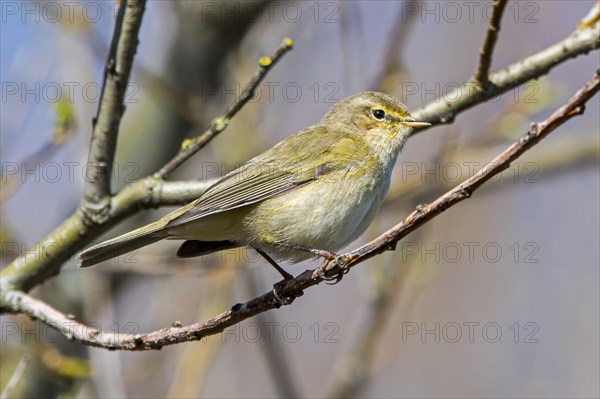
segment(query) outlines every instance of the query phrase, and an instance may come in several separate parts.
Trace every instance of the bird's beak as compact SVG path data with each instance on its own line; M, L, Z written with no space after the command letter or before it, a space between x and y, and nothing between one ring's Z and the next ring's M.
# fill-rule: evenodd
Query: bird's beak
M403 121L402 124L403 124L410 127L417 128L423 128L431 126L431 123L425 122L421 122L409 120L407 121Z

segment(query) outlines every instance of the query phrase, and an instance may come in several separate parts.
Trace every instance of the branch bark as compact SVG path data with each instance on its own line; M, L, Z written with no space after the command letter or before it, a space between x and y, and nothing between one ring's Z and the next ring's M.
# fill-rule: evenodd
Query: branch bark
M109 53L105 68L101 96L97 112L92 123L93 128L87 165L93 172L84 187L84 193L82 207L90 218L104 221L107 217L110 205L110 185L119 128L122 116L125 110L124 101L135 54L139 43L138 35L145 8L146 0L123 0L118 10L116 22Z
M480 51L480 57L478 66L474 76L474 80L481 88L485 89L489 82L488 78L493 52L498 36L500 28L500 24L503 13L508 0L494 0L492 15L484 42Z
M106 333L76 321L45 303L21 291L7 291L2 294L2 303L4 308L12 312L21 312L56 329L69 338L84 344L113 350L118 349L135 351L140 350L159 349L166 345L199 340L204 337L216 334L231 326L257 314L283 306L274 293L275 289L280 297L290 298L288 304L298 297L302 296L304 290L318 284L328 278L337 276L364 261L380 253L395 249L396 243L408 234L451 207L468 198L485 182L509 167L511 163L557 128L572 118L583 113L586 102L600 90L600 77L597 73L592 79L583 86L570 100L542 122L532 124L528 132L473 176L429 204L420 206L404 220L374 240L355 250L342 255L314 270L307 270L295 278L277 283L273 291L264 294L245 303L234 305L231 309L203 322L185 326L178 325L141 335L130 335Z

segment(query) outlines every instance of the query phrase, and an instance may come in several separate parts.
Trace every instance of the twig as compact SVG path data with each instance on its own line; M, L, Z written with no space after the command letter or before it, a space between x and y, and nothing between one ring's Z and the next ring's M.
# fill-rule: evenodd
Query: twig
M262 351L265 356L267 367L277 391L277 396L283 398L301 398L299 391L296 387L294 376L290 368L290 365L286 357L286 351L279 341L269 336L269 339L261 339ZM259 292L257 281L257 273L247 267L243 271L245 275L245 280L247 288L251 295L257 295ZM259 313L256 320L261 329L265 326L274 325L273 319L266 313Z
M211 185L215 183L215 179L204 181L197 180L183 181L158 181L154 186L153 184L151 195L148 202L149 207L174 206L181 206L187 204L201 196Z
M508 0L494 0L492 15L484 42L480 51L480 57L478 66L474 76L475 81L484 91L487 87L489 82L488 77L493 52L498 36L500 28L500 24L503 13Z
M169 399L192 398L200 396L206 383L215 359L223 348L222 341L218 336L204 340L202 345L191 346L182 351L178 357L176 365L172 367L173 373L165 398ZM219 262L219 270L210 274L206 286L210 288L210 292L202 296L205 300L200 299L197 303L198 309L193 317L198 320L210 317L225 307L232 300L233 282L239 271L239 263L232 259L226 259L225 265ZM174 299L178 298L187 300L190 296L184 293Z
M370 87L376 90L393 94L393 90L399 86L404 70L401 55L406 43L410 31L415 24L417 13L406 13L412 7L416 8L418 5L418 0L409 0L399 11L392 31L389 36L382 68L380 68Z
M527 133L472 177L429 204L420 206L403 221L374 240L355 250L339 256L332 261L324 264L325 268L321 278L317 272L320 268L306 271L292 279L279 282L275 287L280 297L290 298L289 303L303 294L304 290L320 283L325 278L337 276L342 272L378 254L395 248L397 242L405 236L450 207L470 197L482 184L509 167L511 163L557 128L575 116L583 113L586 102L600 90L600 78L597 74L567 102L541 123L533 124ZM167 345L199 340L204 337L216 334L231 326L257 314L282 306L272 291L255 298L245 303L234 305L231 309L203 322L182 327L174 326L142 335L111 334L102 332L74 320L45 303L21 291L7 291L2 294L2 304L5 309L14 312L21 312L56 329L69 338L91 346L102 347L107 349L138 350L159 349Z
M600 20L600 1L597 0L588 13L582 18L578 24L577 29L583 29L589 27Z
M214 119L207 130L200 135L192 139L184 141L180 152L157 172L152 176L157 179L166 179L170 174L173 171L207 144L213 138L220 133L226 128L230 121L247 102L254 97L256 89L270 70L286 53L292 49L292 40L286 37L270 57L263 57L259 59L259 65L252 78L239 97L226 111L222 116Z
M125 109L124 100L135 53L139 42L138 35L145 8L146 0L123 0L118 10L116 22L109 53L105 68L101 96L96 116L93 120L92 127L92 135L88 159L88 165L94 169L94 173L84 186L83 207L92 219L105 220L110 203L110 185L119 128L122 116Z
M429 122L434 125L453 122L457 114L476 105L498 96L532 79L538 78L548 73L550 69L568 59L576 57L581 54L585 54L600 47L600 22L596 22L592 27L577 30L566 38L543 50L506 67L492 74L489 78L491 85L485 91L469 81L442 97L411 113L417 120ZM414 131L417 135L429 128L425 128Z
M71 99L62 99L54 105L54 109L55 125L50 138L39 148L32 154L24 159L15 169L9 172L3 171L5 174L1 175L0 188L0 209L2 208L6 200L12 196L27 180L30 174L22 171L28 172L32 170L36 170L49 159L73 137L75 132L76 120L74 112L70 103Z
M600 144L595 136L590 135L590 137L575 137L571 140L563 140L546 146L538 151L534 167L530 172L536 175L553 176L571 172L574 168L583 167L587 165L596 167L600 156ZM423 184L423 177L416 176L390 189L381 207L393 207L424 195L437 196L453 187L453 182L442 179L438 184ZM487 185L484 193L488 194L505 187L505 184L515 182L515 174L505 174L497 183L505 183ZM477 159L479 152L474 155L472 153L470 159ZM520 177L527 182L527 177Z
M7 399L10 395L20 380L30 360L31 356L25 353L21 358L5 387L0 394L0 399Z

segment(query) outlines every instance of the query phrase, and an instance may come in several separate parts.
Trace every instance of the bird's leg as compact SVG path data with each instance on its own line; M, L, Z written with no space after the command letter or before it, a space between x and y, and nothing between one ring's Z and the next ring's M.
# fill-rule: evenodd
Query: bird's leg
M274 244L281 247L292 249L304 252L308 252L326 259L326 260L330 261L336 258L338 255L330 251L318 249L309 248L304 246L285 242L276 241Z
M280 266L269 256L263 251L257 248L254 248L263 258L283 276L284 282L287 280L293 279L292 275L286 271ZM273 286L273 290L272 291L275 298L279 304L283 305L287 305L292 303L295 298L293 297L284 297L279 294L277 289L277 285L282 283L281 281Z
M326 281L327 284L333 285L338 283L342 279L344 274L348 273L349 269L343 266L345 263L345 259L343 259L342 264L342 271L338 274L334 276L329 277L325 277L324 274L331 261L340 257L337 254L330 251L310 248L295 244L289 243L279 242L275 242L275 245L304 252L308 252L324 258L326 260L324 264L317 268L313 274L313 278L320 278Z
M286 271L280 266L269 256L263 251L261 249L255 248L254 249L273 267L283 276L284 280L288 280L293 278L293 275L292 275Z

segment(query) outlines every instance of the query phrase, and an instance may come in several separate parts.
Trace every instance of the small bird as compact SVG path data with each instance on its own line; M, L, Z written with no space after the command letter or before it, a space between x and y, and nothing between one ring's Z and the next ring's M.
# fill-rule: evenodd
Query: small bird
M178 257L193 257L227 249L246 246L257 251L287 279L292 276L277 265L276 260L287 260L295 263L318 256L332 259L337 251L355 240L367 229L389 188L391 174L399 153L413 129L430 126L430 123L415 121L401 102L389 95L377 92L363 92L347 98L334 105L319 123L297 132L220 179L209 188L197 199L155 222L89 248L78 255L80 267L87 267L163 239L185 240L177 252Z

